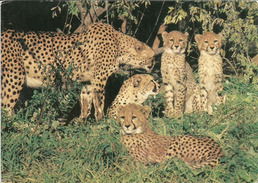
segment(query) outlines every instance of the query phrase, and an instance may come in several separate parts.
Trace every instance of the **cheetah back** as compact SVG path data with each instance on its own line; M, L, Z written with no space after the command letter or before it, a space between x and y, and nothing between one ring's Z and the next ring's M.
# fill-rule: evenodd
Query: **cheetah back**
M177 157L189 165L190 167L195 168L199 168L203 167L207 165L213 167L219 164L220 162L220 158L224 155L220 146L212 139L208 137L197 137L186 135L180 135L182 136L172 137L171 139L171 143L168 149L167 154L168 158L175 157Z

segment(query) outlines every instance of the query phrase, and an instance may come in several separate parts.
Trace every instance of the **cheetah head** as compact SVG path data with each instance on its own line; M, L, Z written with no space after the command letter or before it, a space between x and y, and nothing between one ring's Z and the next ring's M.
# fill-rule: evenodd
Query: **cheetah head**
M197 43L198 47L200 51L200 52L204 52L210 55L216 55L220 53L220 49L222 44L222 33L216 34L212 32L207 32L201 35L202 34L199 34L195 35L195 39Z
M187 46L187 42L188 34L187 32L184 34L178 31L172 31L168 33L165 30L162 34L163 41L164 43L165 51L174 53L175 54L183 54L185 51Z
M124 82L118 94L109 110L108 114L109 118L113 118L116 119L117 115L117 110L120 106L125 105L130 103L141 104L146 101L147 98L152 95L157 95L159 91L159 84L154 80L153 76L151 76L147 74L136 74Z
M119 111L118 112L118 117L117 119L119 123L121 126L121 131L123 135L130 135L144 133L147 129L148 131L148 119L151 109L149 106L143 106L135 104L128 104L128 105L120 107Z
M134 38L130 36L120 33L119 40L119 56L117 57L117 61L122 65L128 65L135 69L144 69L148 72L151 72L152 69L154 64L152 62L155 55L154 51L146 44L142 42L141 42Z
M119 94L121 93L122 96L128 98L127 101L123 101L123 102L130 103L134 103L140 104L144 102L150 95L157 95L159 90L159 84L154 80L153 76L151 76L147 74L137 74L125 81L125 82L121 88Z

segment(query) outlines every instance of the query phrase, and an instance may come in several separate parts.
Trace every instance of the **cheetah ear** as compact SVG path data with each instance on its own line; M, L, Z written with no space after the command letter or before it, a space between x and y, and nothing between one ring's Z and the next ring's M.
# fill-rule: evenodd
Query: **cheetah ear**
M195 40L197 43L198 46L202 35L200 34L196 34L195 36Z
M147 105L146 105L142 107L140 111L144 114L144 115L147 120L151 111L151 107Z
M185 32L184 36L187 38L188 38L189 34L188 32Z
M167 39L168 35L169 34L165 31L163 32L162 33L162 37L163 41Z
M133 83L134 85L134 87L138 87L141 82L142 78L136 78Z

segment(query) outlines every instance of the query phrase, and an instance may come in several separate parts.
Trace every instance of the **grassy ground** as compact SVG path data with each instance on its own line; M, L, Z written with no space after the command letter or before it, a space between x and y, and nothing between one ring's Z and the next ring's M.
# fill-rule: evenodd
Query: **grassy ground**
M258 89L257 84L251 84L233 77L230 81L226 81L224 85L227 96L227 101L225 106L220 106L212 116L205 113L189 114L178 120L173 120L163 117L150 117L150 124L157 133L168 135L190 134L195 135L210 136L222 146L225 156L221 161L222 164L212 169L207 167L202 169L192 170L179 160L175 159L164 162L160 164L146 167L134 163L124 147L120 142L120 137L119 128L116 122L105 118L97 123L93 122L86 124L74 123L67 126L58 125L55 121L51 128L44 128L44 125L38 126L31 117L31 121L21 115L11 118L6 117L4 113L2 115L2 154L1 169L3 182L124 182L226 182L230 183L235 182L258 182L258 104L257 100L258 96ZM158 95L158 98L149 100L146 102L152 105L154 113L158 112L159 108L162 104L162 97ZM45 109L45 113L50 112Z

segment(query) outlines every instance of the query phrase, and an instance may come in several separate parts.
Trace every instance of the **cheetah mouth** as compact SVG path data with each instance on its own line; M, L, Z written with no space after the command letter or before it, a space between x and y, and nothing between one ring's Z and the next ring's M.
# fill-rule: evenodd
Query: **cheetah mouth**
M151 73L155 65L155 64L154 60L153 62L150 62L152 63L148 65L136 66L132 66L132 68L136 71L140 73Z
M121 131L123 135L133 135L133 131L124 129L124 128L123 126Z
M134 71L136 75L137 74L142 74L149 73L151 72L146 69L142 67L136 67L129 65L124 64L120 64L119 69L125 71L123 70L130 71Z
M122 125L121 131L123 135L132 135L142 133L142 129L143 128L139 127L134 126L133 129L129 129L123 126Z
M185 51L185 49L180 47L176 49L172 49L173 53L176 54L183 54Z
M216 55L218 53L218 49L207 49L207 53L210 55Z

